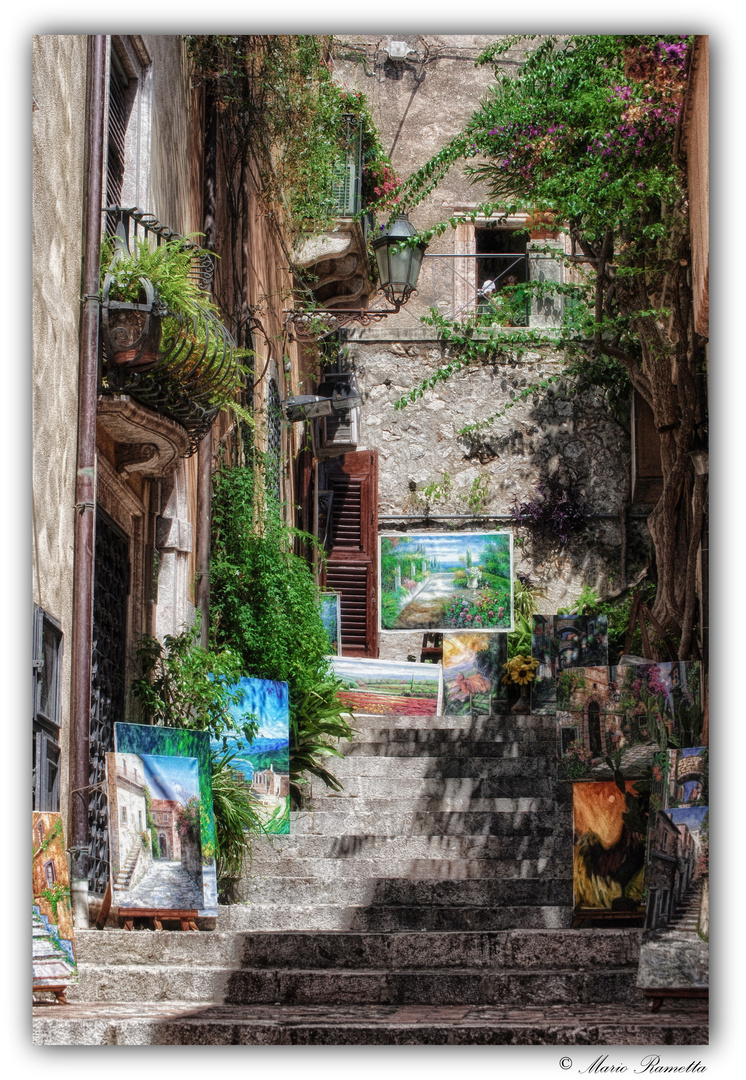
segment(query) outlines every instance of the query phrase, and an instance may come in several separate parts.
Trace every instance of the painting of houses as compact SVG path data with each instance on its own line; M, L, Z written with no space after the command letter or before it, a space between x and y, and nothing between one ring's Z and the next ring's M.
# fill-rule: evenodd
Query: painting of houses
M112 904L120 909L137 909L165 911L198 911L204 908L200 822L200 799L197 759L165 756L107 753L107 781L108 789Z
M611 779L611 771L603 760L617 751L621 753L621 767L628 778L640 777L650 770L654 754L672 742L688 748L700 740L703 721L699 662L667 662L605 667L569 668L560 672L557 686L559 775L561 779ZM576 729L576 740L571 740L568 734L571 729Z
M116 723L114 727L115 749L119 753L156 756L196 758L198 766L200 827L203 888L203 905L199 910L200 916L216 916L218 912L217 878L215 857L216 837L212 795L212 774L209 736L208 732L143 725Z
M231 766L242 774L250 788L266 831L272 834L286 834L290 833L289 758L289 690L288 683L244 677L238 684L242 692L242 704L230 706L231 716L241 724L253 719L258 725L257 734L249 743L243 735L230 734L212 742L211 746L216 753L228 752L234 755Z
M379 555L381 612L380 625L383 630L449 632L455 630L482 632L513 631L512 552L512 533L427 533L381 534Z
M709 786L707 746L671 750L656 755L651 796L646 861L646 882L647 896L645 922L638 973L638 986L648 989L703 990L709 986Z
M593 918L593 912L617 913L622 917L643 915L643 884L645 857L645 836L631 830L622 816L627 812L626 795L638 796L633 782L626 782L624 795L614 781L573 784L574 856L573 860L574 916Z
M352 712L364 714L436 715L441 712L443 693L443 669L439 664L333 657L329 661L332 674L343 683L338 695L343 704Z
M531 691L532 698L531 713L544 715L556 713L557 706L557 686L560 672L566 669L591 665L607 666L608 662L608 633L606 616L581 616L533 615L531 655L539 661Z
M341 593L334 591L320 592L320 611L322 622L330 641L329 654L334 655L341 655Z
M508 711L508 687L502 681L507 655L507 640L505 635L463 632L443 635L443 685L444 713L448 715L462 715L472 713L491 715Z
M32 818L32 924L33 946L33 990L58 990L64 1000L64 988L77 981L77 966L75 952L68 872L61 814L49 812L34 812Z

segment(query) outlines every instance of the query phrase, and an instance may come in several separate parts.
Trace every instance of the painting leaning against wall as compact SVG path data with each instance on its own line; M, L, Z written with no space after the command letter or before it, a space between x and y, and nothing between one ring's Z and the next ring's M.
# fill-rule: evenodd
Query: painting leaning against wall
M320 612L322 621L330 642L329 654L337 656L341 654L341 593L334 591L320 592Z
M455 630L508 633L513 630L513 565L512 534L505 532L488 533L425 533L383 534L379 535L380 625L382 630L448 632Z
M244 677L232 689L239 687L242 692L242 704L230 706L230 713L238 725L253 718L258 724L257 733L250 743L241 735L231 734L210 742L214 751L235 754L230 767L241 771L249 786L265 831L271 834L287 835L290 831L289 688L286 682Z
M547 715L555 713L557 708L557 686L560 672L566 669L608 664L608 633L606 616L578 616L534 615L531 648L532 656L539 661L531 691L531 710L532 714Z
M74 941L72 912L62 820L60 813L32 812L32 885L33 991L56 990L60 1001L64 1000L64 989L78 980Z
M443 634L443 658L444 714L449 715L464 715L472 712L490 715L508 711L508 687L502 680L507 659L507 639L504 634L464 633Z
M329 663L332 674L344 683L337 696L351 712L366 714L437 715L441 712L443 691L443 670L440 665L414 662L331 657Z
M209 736L208 732L146 725L115 723L114 728L115 748L117 752L142 755L196 758L198 765L201 846L202 850L203 906L199 911L199 916L217 916L218 910L216 855L216 830L213 810L212 789L212 773Z
M643 885L645 854L645 837L633 831L625 824L626 796L638 797L634 783L626 782L624 795L614 782L573 783L574 856L573 860L574 916L592 917L591 911L617 912L622 916L643 916Z

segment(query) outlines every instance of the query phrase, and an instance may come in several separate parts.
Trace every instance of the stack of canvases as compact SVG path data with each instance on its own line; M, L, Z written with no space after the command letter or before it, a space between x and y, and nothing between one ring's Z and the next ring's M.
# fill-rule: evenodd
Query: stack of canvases
M213 760L222 758L245 779L265 831L273 833L289 833L289 713L287 684L243 677L231 690L240 692L240 702L230 708L238 729L252 721L256 730L251 741L236 733L212 740L209 732L152 726L115 724L115 752L107 756L112 904L129 925L135 917L177 918L192 926L197 916L217 916L218 892L216 864L217 842L212 793Z
M708 882L708 749L703 743L703 717L700 662L651 663L625 656L619 665L607 666L605 619L586 617L534 616L532 654L539 661L531 711L557 714L558 779L573 782L574 846L574 924L627 921L644 927L638 984L652 996L705 993L708 986L709 895Z

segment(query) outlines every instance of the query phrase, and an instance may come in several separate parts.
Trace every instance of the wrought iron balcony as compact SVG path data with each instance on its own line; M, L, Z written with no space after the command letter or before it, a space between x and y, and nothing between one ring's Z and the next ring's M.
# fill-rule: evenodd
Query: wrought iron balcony
M486 323L495 323L499 325L525 326L529 325L530 303L516 288L529 280L529 257L525 251L499 254L425 254L418 284L418 307L434 307L447 318L460 321L472 316L477 316Z
M207 305L197 303L191 315L171 311L158 295L157 287L145 277L140 278L141 290L137 302L127 302L113 298L115 278L113 271L118 257L135 254L136 240L153 240L156 246L173 239L182 240L181 248L194 253L190 278L201 289L207 289L212 281L213 268L211 256L163 225L152 215L138 208L107 207L107 230L114 236L115 254L104 280L101 301L102 395L125 395L154 412L173 421L186 431L188 440L186 455L192 453L238 385L239 376L233 355L235 344L231 335Z

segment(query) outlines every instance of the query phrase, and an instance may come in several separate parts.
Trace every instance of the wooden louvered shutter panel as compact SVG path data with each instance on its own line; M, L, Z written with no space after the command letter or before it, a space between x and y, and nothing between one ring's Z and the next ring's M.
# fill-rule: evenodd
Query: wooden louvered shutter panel
M325 485L333 494L330 536L330 549L326 569L326 587L341 592L341 638L343 655L376 658L378 653L377 476L377 451L361 451L346 454L325 463Z
M107 158L106 193L107 205L119 205L121 200L125 163L125 142L128 116L127 95L129 80L113 48L112 47L109 89L109 110Z

